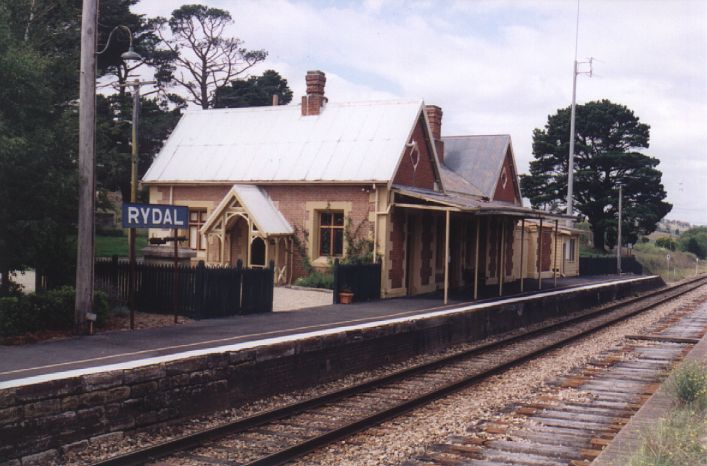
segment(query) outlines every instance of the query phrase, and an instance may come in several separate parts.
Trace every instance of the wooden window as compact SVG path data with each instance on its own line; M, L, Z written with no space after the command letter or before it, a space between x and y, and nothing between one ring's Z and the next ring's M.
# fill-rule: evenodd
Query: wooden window
M206 209L190 209L189 214L189 248L197 250L206 250L206 237L199 232L200 229L206 221L207 213Z
M343 256L344 217L344 212L330 211L319 212L319 256Z
M574 262L576 259L576 252L575 254L576 246L576 239L572 238L565 242L565 260L568 262Z

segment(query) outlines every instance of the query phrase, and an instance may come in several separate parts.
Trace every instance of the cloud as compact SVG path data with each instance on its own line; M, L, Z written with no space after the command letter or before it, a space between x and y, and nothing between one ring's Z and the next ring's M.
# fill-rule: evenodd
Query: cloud
M304 89L304 73L309 69L320 69L328 73L327 94L331 100L366 100L382 98L421 98L444 108L443 134L509 133L512 137L520 172L524 172L531 157L532 129L544 126L548 115L571 102L576 12L576 2L508 0L439 2L391 0L343 1L304 1L286 0L239 1L219 0L207 4L230 11L236 22L230 32L244 40L246 47L267 49L270 58L253 72L273 67L289 80L297 102ZM647 152L660 158L669 201L677 206L671 217L707 225L707 209L700 209L707 196L707 137L704 130L707 114L707 3L700 0L598 0L581 2L579 30L579 60L593 56L595 77L579 76L577 86L578 103L604 98L629 106L645 122L651 125L651 147ZM166 15L183 2L159 0L142 0L135 8L151 15Z

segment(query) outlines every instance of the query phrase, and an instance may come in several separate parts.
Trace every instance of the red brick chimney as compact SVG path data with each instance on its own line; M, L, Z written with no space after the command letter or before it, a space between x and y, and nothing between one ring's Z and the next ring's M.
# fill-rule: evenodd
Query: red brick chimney
M425 105L425 111L432 135L437 153L439 161L443 163L444 159L444 144L441 138L441 129L443 112L440 107L433 105Z
M326 75L321 71L315 70L313 71L308 71L306 77L307 95L302 97L301 112L302 116L315 115L319 115L322 107L323 107L327 100L324 96L324 92L326 81Z

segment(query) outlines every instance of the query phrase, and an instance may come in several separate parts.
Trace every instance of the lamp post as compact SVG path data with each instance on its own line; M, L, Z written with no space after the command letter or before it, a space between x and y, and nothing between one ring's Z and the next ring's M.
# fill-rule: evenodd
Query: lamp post
M133 86L133 92L132 124L131 137L131 166L130 189L130 203L137 203L137 187L138 155L139 151L138 144L138 132L140 101L140 86L144 84L154 84L154 81L146 81L142 82L137 79L133 81L120 84L120 86ZM128 234L129 254L128 304L130 311L130 329L135 329L135 320L134 316L135 306L136 272L136 232L135 228L130 228ZM138 53L134 51L132 42L133 38L132 32L127 26L119 25L114 28L110 33L105 46L98 54L105 52L110 44L110 39L116 30L122 29L128 33L129 39L129 50L121 54L121 58L126 61L141 61L142 57Z
M130 202L137 203L137 187L138 155L139 151L138 142L138 133L140 102L140 86L147 84L155 84L155 81L141 81L137 80L123 84L125 86L133 86L132 132L131 155ZM133 330L135 326L134 312L135 308L136 270L136 229L132 227L129 230L129 272L128 295L128 304L130 311L130 329ZM131 46L129 50L125 55L133 51Z
M125 26L117 26L110 32L105 48L96 53L97 31L97 0L84 0L82 6L79 112L79 192L77 246L76 292L74 314L74 333L85 333L86 320L94 320L93 306L95 239L95 155L96 101L96 68L97 56L106 50L115 31L121 29L127 31L130 40L129 50L120 56L125 60L142 59L132 48L132 32Z

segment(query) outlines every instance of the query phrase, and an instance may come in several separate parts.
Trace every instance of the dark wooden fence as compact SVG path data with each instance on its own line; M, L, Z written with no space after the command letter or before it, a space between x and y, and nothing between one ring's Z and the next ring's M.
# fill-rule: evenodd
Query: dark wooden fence
M246 269L241 266L233 267L206 267L201 263L195 267L177 267L177 306L175 311L174 302L174 286L175 271L173 265L161 265L138 263L136 267L136 282L135 305L137 310L158 313L176 313L194 318L204 318L265 312L271 312L273 304L273 267L261 269ZM113 298L127 303L129 283L129 262L112 259L97 259L95 266L95 287L104 291Z
M605 275L617 273L617 262L616 257L580 257L579 267L580 275ZM622 269L622 273L632 273L639 275L643 275L643 267L633 256L627 256L621 258Z
M339 304L339 292L346 290L353 292L353 301L364 301L376 299L380 299L381 277L381 262L365 264L339 264L336 259L333 269L333 304Z

